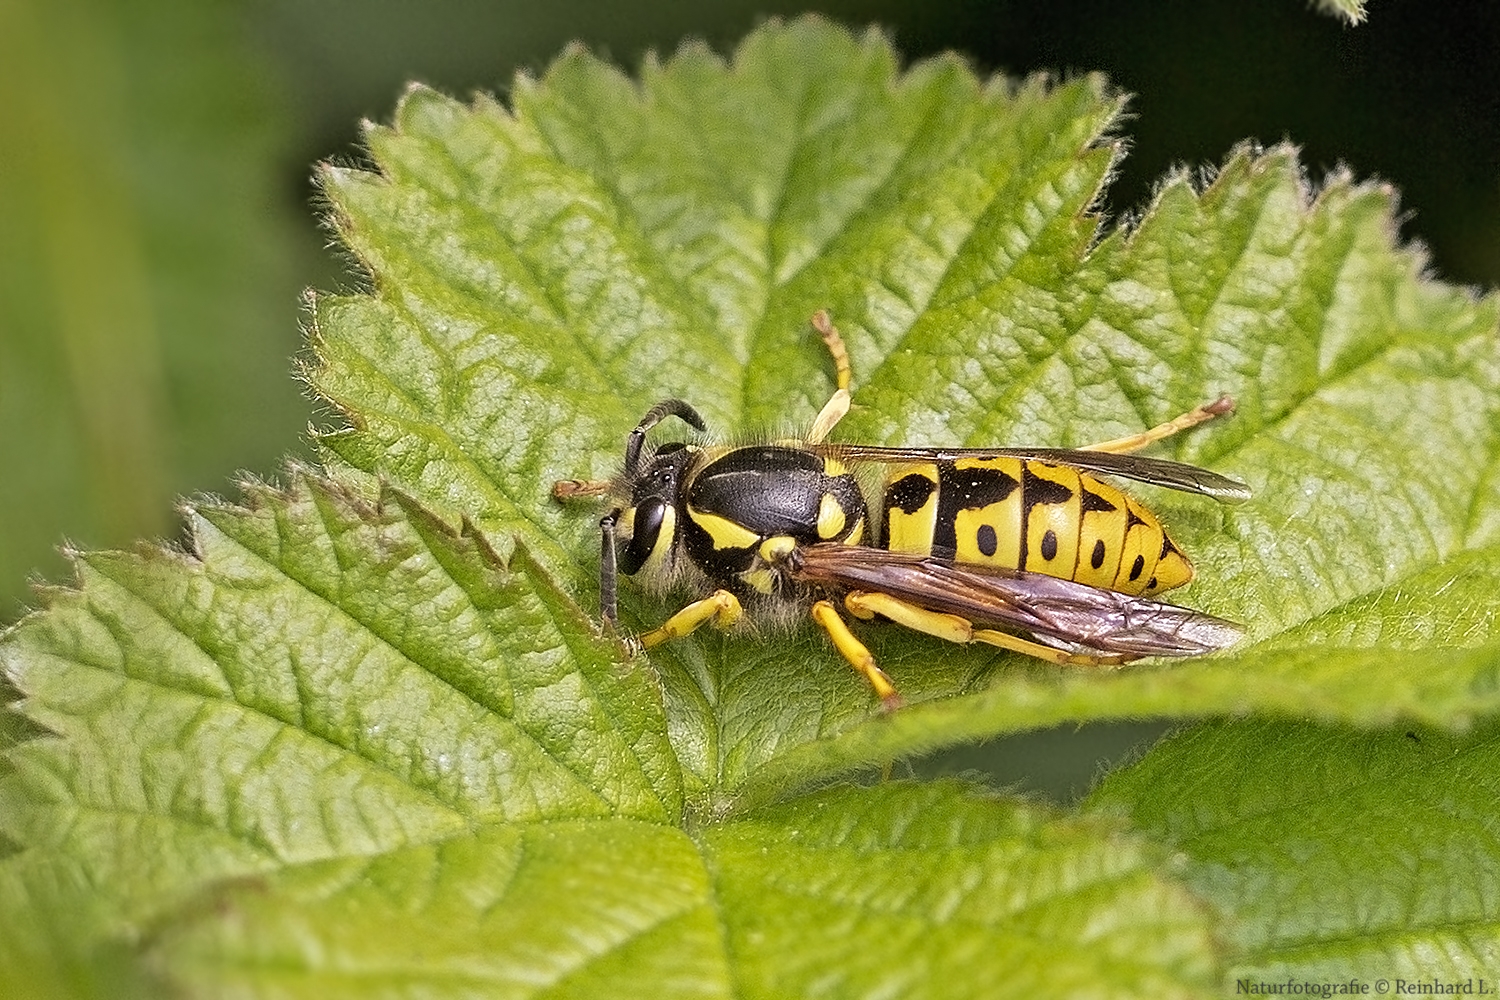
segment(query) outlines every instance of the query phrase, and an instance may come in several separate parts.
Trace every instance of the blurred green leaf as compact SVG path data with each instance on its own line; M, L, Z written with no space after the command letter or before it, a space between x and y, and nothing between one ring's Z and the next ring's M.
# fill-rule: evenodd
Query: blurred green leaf
M1460 736L1425 727L1357 732L1344 727L1259 720L1208 723L1162 742L1139 764L1109 776L1088 805L1095 810L1127 813L1139 828L1182 854L1186 883L1218 910L1234 916L1224 929L1231 952L1224 990L1243 993L1235 981L1336 983L1356 979L1454 982L1478 975L1491 979L1500 955L1500 845L1495 837L1494 806L1500 795L1500 737L1493 723Z
M976 792L957 783L938 782L923 786L885 784L877 788L827 790L704 831L703 841L728 924L730 953L740 960L735 970L762 996L1194 996L1208 986L1216 962L1213 923L1205 910L1159 873L1165 856L1107 823L1053 817L1043 808Z
M169 530L173 495L219 484L238 468L269 469L297 440L309 408L287 375L296 346L295 297L315 247L297 240L278 188L278 157L292 132L256 66L239 17L229 7L154 1L122 7L97 0L17 1L0 6L0 127L8 138L0 155L0 427L0 459L7 470L0 493L0 620L13 620L29 573L62 569L55 550L64 540L113 545Z

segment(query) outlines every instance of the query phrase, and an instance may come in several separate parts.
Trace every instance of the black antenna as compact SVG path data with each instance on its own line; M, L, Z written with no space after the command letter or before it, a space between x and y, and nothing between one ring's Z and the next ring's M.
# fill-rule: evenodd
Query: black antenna
M636 473L646 433L667 416L677 416L698 431L706 430L706 423L691 405L682 400L673 398L661 401L651 408L643 417L640 422L627 438L624 475L627 479Z

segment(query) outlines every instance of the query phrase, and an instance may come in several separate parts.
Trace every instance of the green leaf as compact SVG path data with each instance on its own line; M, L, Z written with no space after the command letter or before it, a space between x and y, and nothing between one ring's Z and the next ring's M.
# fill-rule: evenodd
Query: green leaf
M951 783L834 790L687 836L678 830L615 819L520 824L379 856L301 866L265 884L219 891L203 909L216 915L169 928L158 938L158 958L202 996L363 996L410 990L429 995L743 997L827 996L1005 997L1085 991L1102 996L1197 996L1212 983L1212 939L1204 911L1178 887L1156 875L1158 852L1103 822L1056 819L1038 808L1000 801Z
M1251 721L1206 723L1163 742L1136 766L1110 776L1089 802L1093 810L1127 813L1139 828L1181 852L1184 879L1203 899L1234 918L1226 927L1226 943L1232 948L1224 991L1245 993L1236 982L1387 980L1429 983L1485 976L1491 984L1500 954L1500 849L1492 813L1500 790L1500 733L1493 723L1461 736L1427 728L1368 731L1303 723Z
M1035 996L1040 995L1197 996L1214 964L1212 925L1196 902L1158 874L1164 856L1106 823L1053 818L1042 808L990 797L947 781L924 787L900 784L822 792L705 831L703 838L728 925L729 945L754 996Z
M7 753L14 772L0 780L0 835L69 859L101 893L100 924L116 931L131 927L212 879L249 876L298 861L378 853L453 835L475 823L616 816L663 822L680 813L680 799L654 686L642 668L618 663L612 647L590 638L571 603L541 580L522 549L503 567L478 538L453 533L394 493L373 509L303 474L286 496L251 484L252 509L200 505L191 512L195 553L78 554L81 591L53 592L48 610L22 621L0 649L7 676L23 693L26 718L58 735L20 743ZM23 851L4 862L24 868L36 861Z
M564 55L539 82L517 81L513 112L483 99L468 107L418 87L369 142L381 174L329 168L324 180L342 232L373 274L374 294L320 302L316 385L350 414L353 426L322 441L348 467L399 481L436 509L469 515L496 539L519 533L566 588L593 603L594 517L548 499L553 479L608 476L638 415L667 395L695 401L718 432L805 426L831 390L828 360L807 319L829 306L852 348L857 408L835 432L843 440L916 445L1084 444L1133 432L1228 391L1240 401L1237 415L1171 441L1167 453L1244 478L1257 496L1238 508L1147 490L1201 573L1180 601L1248 624L1249 640L1214 659L1105 672L1061 670L874 627L861 631L913 707L889 720L812 629L754 640L701 635L653 652L688 793L711 811L775 798L789 785L971 738L1072 721L1268 710L1373 724L1404 716L1447 726L1500 707L1500 366L1494 350L1497 306L1423 278L1421 257L1394 245L1393 192L1335 173L1313 195L1290 148L1237 150L1206 188L1174 175L1134 226L1100 235L1089 212L1117 154L1107 134L1121 104L1098 80L983 84L949 58L898 71L885 42L806 21L753 34L729 65L692 46L632 83L581 51ZM626 582L626 619L644 629L662 621L674 603L639 599Z
M704 871L690 841L678 830L621 818L478 827L455 838L361 857L298 866L254 887L232 885L207 895L202 905L159 931L153 958L195 996L367 997L415 992L429 996L724 996L728 969Z

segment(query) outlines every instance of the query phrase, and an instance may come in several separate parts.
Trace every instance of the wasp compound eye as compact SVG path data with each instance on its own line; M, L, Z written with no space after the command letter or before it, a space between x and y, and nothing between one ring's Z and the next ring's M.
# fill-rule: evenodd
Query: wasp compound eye
M619 569L627 575L633 575L639 572L663 540L663 526L667 519L668 506L661 498L649 497L627 513L631 526L631 537L619 555Z

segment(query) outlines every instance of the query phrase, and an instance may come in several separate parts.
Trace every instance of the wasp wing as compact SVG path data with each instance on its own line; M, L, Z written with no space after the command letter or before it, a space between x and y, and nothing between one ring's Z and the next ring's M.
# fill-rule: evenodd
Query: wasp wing
M1241 638L1241 626L1200 612L1037 573L1011 569L957 563L948 559L833 543L819 543L797 549L789 565L793 577L802 582L843 591L867 591L887 594L928 610L957 615L980 627L1021 628L1040 638L1089 652L1130 657L1199 655L1225 647Z
M1251 490L1244 483L1202 468L1174 461L1127 454L1051 448L923 448L831 444L816 446L815 450L846 460L905 463L1005 457L1040 461L1095 473L1119 476L1163 487L1209 496L1222 502L1237 503L1251 498Z

